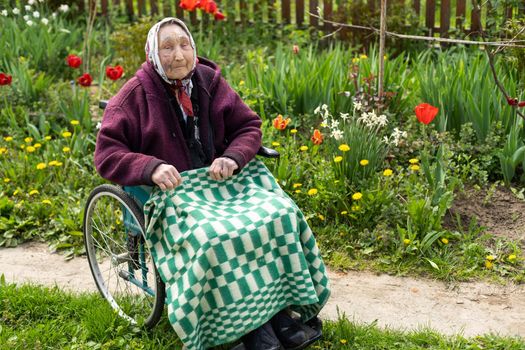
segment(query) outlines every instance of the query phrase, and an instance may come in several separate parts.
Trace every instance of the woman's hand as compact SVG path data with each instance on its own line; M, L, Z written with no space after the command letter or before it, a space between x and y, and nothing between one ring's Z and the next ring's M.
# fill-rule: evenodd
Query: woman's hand
M179 173L175 167L171 165L166 164L162 164L155 168L151 178L154 183L159 186L159 188L163 191L169 190L173 189L178 186L182 183L182 179Z
M238 167L237 163L232 159L225 157L219 157L214 160L209 169L209 173L211 178L215 180L223 180L228 178L232 176L234 171L239 168Z

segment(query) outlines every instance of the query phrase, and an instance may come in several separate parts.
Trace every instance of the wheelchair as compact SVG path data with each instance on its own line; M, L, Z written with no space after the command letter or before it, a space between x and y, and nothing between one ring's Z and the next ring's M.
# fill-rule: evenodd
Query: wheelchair
M161 279L153 261L150 250L145 241L145 221L142 207L149 197L149 192L142 186L120 186L109 184L102 184L93 189L86 202L84 210L83 233L85 248L89 265L97 287L101 295L118 315L133 324L142 324L149 330L159 322L162 315L166 299L165 284ZM272 149L262 146L256 154L268 158L279 158L279 153ZM99 107L104 109L108 101L100 101Z

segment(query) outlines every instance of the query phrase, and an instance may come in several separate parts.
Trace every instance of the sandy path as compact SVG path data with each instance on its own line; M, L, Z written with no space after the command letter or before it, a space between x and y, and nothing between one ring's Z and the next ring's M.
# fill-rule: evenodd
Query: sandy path
M337 309L345 313L348 318L360 322L368 323L376 320L380 326L409 330L427 326L445 334L461 333L466 336L472 336L492 332L504 335L517 335L525 337L525 286L508 285L504 286L479 283L459 283L451 287L439 282L429 280L371 274L367 272L355 272L345 273L329 272L332 288L332 296L321 314L323 318L332 319L337 318ZM46 244L31 243L15 248L0 248L0 274L4 274L7 282L24 282L29 281L51 286L56 284L62 288L77 291L96 291L87 261L83 256L66 262L61 255L49 253Z

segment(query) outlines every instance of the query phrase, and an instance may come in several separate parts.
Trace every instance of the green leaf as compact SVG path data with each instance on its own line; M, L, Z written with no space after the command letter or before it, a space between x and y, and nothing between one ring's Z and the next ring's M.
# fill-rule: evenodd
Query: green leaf
M431 260L427 258L424 259L427 260L432 267L437 270L440 270L439 266L434 262Z

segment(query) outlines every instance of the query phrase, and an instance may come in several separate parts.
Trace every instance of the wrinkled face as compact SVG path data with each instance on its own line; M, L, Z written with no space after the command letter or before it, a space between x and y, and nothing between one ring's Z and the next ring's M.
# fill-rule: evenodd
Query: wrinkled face
M189 74L193 67L194 61L194 50L191 45L190 38L180 26L175 24L168 24L161 27L158 34L159 36L159 56L161 64L168 78L173 79L183 79Z

